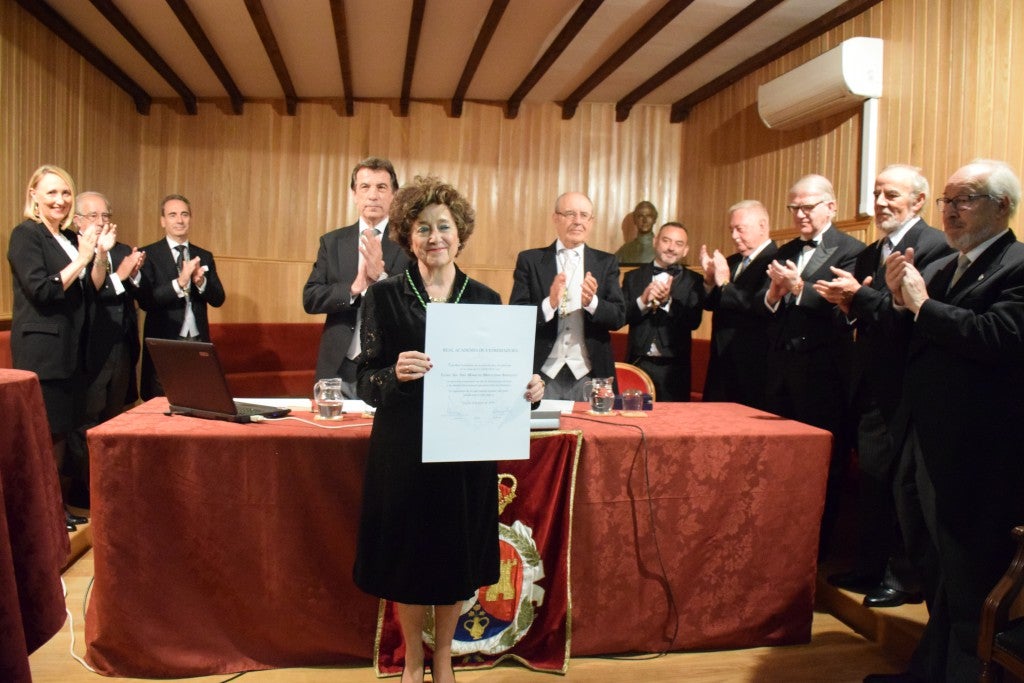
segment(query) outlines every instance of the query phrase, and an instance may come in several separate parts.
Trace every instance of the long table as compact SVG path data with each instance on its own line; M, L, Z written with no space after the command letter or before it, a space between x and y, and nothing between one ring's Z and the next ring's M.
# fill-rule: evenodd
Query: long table
M354 588L351 573L370 420L345 421L354 427L330 432L296 421L244 425L165 415L166 400L157 398L90 431L94 581L86 622L87 659L102 674L140 677L177 677L291 666L332 665L372 657L378 603ZM727 648L807 642L810 638L819 525L823 505L831 436L824 431L735 404L660 404L643 418L587 416L583 403L560 426L583 431L571 540L572 654Z
M5 421L0 434L0 681L20 682L31 680L28 655L51 638L65 621L65 605L60 580L62 567L68 558L69 546L57 473L53 458L50 434L38 378L34 373L0 368L0 413Z

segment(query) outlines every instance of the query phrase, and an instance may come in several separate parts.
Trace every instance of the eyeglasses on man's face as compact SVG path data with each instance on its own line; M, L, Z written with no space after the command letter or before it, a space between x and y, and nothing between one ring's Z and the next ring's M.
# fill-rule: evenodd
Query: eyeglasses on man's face
M108 212L92 212L87 214L76 213L76 215L87 219L88 221L93 222L102 217L103 222L108 222L112 217L112 213Z
M581 222L588 222L593 218L592 214L585 212L579 212L569 210L571 211L556 211L556 214L568 220L573 221L579 220Z
M998 200L999 198L989 194L963 194L950 198L944 197L940 197L935 200L936 205L940 211L944 211L947 206L951 208L955 211L959 211L964 207L973 204L976 200L984 198Z
M823 199L813 204L802 204L804 205L789 204L786 208L795 215L801 212L805 215L810 215L819 205L823 204L827 200Z

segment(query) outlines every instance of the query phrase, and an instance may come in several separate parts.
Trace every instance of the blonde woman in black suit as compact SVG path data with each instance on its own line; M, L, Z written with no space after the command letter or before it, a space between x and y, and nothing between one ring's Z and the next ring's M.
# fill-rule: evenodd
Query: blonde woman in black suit
M58 471L63 463L67 436L78 424L84 388L81 339L84 325L86 299L106 275L103 267L97 275L91 265L99 233L93 230L77 236L71 229L75 199L74 183L67 171L53 165L43 165L34 172L27 186L24 213L25 220L14 228L10 237L8 256L13 278L13 306L11 343L14 368L36 372L42 388ZM87 520L66 513L68 531Z

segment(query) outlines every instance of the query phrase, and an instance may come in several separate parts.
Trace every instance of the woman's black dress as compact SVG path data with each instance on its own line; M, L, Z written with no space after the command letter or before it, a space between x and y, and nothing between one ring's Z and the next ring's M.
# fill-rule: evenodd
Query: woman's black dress
M395 378L395 365L400 351L424 350L426 312L413 287L427 300L416 262L402 273L373 285L363 294L358 386L359 397L377 408L371 434L354 571L354 582L367 593L405 604L452 604L472 595L477 588L497 582L499 575L497 488L497 470L495 462L451 463L421 463L423 381L400 383ZM500 305L500 295L457 270L451 302Z

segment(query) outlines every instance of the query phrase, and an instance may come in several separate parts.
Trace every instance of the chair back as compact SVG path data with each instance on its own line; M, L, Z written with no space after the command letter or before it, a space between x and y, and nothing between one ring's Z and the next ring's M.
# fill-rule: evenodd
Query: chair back
M650 395L652 400L656 400L655 389L653 381L649 375L643 370L636 366L629 363L621 362L615 362L616 376L618 387L620 393L629 389L638 389Z

